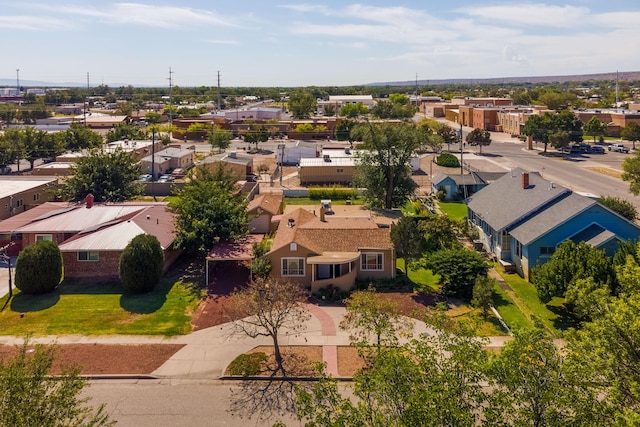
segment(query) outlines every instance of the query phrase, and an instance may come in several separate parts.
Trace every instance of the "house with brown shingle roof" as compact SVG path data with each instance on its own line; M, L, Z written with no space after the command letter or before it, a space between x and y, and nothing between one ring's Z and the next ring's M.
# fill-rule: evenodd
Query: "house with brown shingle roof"
M378 279L389 279L395 277L395 252L391 240L389 227L379 227L371 217L341 217L325 214L323 207L318 209L319 215L301 208L283 214L270 251L266 256L270 259L272 266L271 276L275 278L290 280L302 283L314 292L329 285L345 290L351 289L357 280Z
M282 214L283 210L283 194L263 193L265 194L257 194L249 203L247 207L247 211L249 218L249 233L256 234L266 234L275 231L276 227L276 223L272 223L273 217Z
M19 247L25 247L40 240L49 240L55 242L62 252L65 277L101 279L117 278L120 255L131 240L140 233L156 236L164 252L164 261L163 272L167 270L182 252L174 244L176 233L173 213L169 211L167 203L131 203L97 204L89 203L73 204L57 202L48 202L1 222L0 233L10 235L15 239L19 239Z

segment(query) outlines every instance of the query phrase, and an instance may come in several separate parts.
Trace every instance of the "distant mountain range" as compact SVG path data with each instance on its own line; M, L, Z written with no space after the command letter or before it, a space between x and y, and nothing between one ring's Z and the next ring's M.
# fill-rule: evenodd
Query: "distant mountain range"
M601 80L616 80L616 72L605 73L556 76L501 77L497 78L477 78L455 79L428 79L418 80L417 84L421 86L432 85L473 84L527 83L560 83L580 81ZM70 87L86 87L84 83L72 82L56 83L32 80L21 80L19 84L23 87L57 88ZM416 80L409 80L407 81L379 82L365 84L365 86L416 86ZM619 72L618 75L619 80L640 80L640 71L632 71L628 72ZM0 87L11 87L15 88L16 83L16 79L0 78ZM108 86L115 87L128 86L128 83L107 83ZM150 87L145 85L131 85L139 87ZM90 85L94 87L98 85Z
M609 73L585 74L579 75L547 76L511 77L472 79L474 78L462 79L440 79L418 80L417 84L422 86L429 85L475 84L523 83L560 83L580 81L601 80L616 80L616 72ZM411 81L379 82L367 84L366 86L416 86L416 80ZM618 72L618 80L640 80L640 71L633 71L629 72Z

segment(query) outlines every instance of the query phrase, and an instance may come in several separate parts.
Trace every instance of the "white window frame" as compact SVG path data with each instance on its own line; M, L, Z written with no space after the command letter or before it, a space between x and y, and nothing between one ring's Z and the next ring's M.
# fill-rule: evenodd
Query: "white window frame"
M384 271L384 253L380 252L362 252L360 259L360 267L361 271ZM374 255L376 258L376 268L368 268L368 257L373 257Z
M24 199L17 199L16 202L16 206L17 208L22 207L24 203L23 200Z
M40 194L39 193L35 193L33 196L33 200L36 201L38 201L40 197Z
M97 251L78 251L77 254L77 260L80 262L95 262L99 261L99 252ZM87 259L81 259L80 256L81 253L86 254ZM94 255L93 257L91 256Z
M285 257L281 259L281 275L284 277L304 277L306 274L306 267L305 258L299 257ZM289 274L288 260L297 260L300 262L299 267L296 271L296 274Z
M35 242L42 241L53 241L53 238L52 234L36 234L35 237Z

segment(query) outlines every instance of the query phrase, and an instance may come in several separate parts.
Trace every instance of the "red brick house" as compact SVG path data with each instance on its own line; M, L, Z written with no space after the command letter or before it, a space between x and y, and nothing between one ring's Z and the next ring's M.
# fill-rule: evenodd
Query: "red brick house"
M22 247L32 244L40 240L49 240L58 244L63 256L65 277L76 278L108 279L118 277L118 266L121 253L131 240L139 234L149 234L155 236L159 241L165 256L163 272L167 270L182 252L173 246L175 237L174 214L169 211L166 203L72 204L56 202L47 202L28 211L4 221L0 222L0 232L8 232L17 239L21 239Z

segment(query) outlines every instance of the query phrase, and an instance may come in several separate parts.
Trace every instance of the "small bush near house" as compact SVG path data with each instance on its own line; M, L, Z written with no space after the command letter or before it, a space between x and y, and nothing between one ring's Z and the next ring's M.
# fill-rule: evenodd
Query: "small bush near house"
M263 352L259 352L257 353L241 354L230 363L227 370L230 375L247 377L250 376L257 376L261 371L261 366L267 359L267 355Z
M435 159L435 163L440 166L445 167L459 167L460 165L458 158L454 155L450 153L442 153Z
M163 253L159 242L155 236L145 234L141 234L133 238L124 250L120 258L119 267L119 271L120 279L125 289L132 293L146 293L152 291L159 282L162 273L163 259Z
M308 195L310 199L315 200L321 200L325 199L336 200L358 199L358 193L356 189L347 188L334 185L330 187L310 187L308 190Z
M341 301L349 296L349 291L344 291L337 287L333 285L329 285L320 289L313 295L319 300L325 302L336 302Z
M17 259L15 275L15 281L16 287L26 294L40 294L52 291L61 283L63 275L63 262L62 255L57 245L50 241L40 241L32 245L28 246L21 251Z

